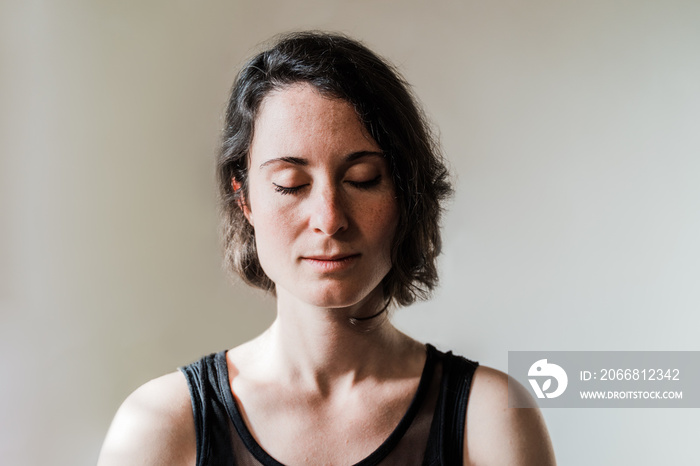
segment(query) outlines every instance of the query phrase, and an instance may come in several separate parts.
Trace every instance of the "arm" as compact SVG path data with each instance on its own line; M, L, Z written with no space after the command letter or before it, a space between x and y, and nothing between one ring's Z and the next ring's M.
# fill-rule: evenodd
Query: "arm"
M196 460L196 444L194 422L188 386L183 374L175 372L153 380L140 387L127 398L117 412L108 432L98 460L98 466L127 465L194 465Z
M551 442L541 413L527 391L511 378L511 383L517 384L516 395L531 401L532 408L508 408L508 375L488 367L480 366L475 374L471 390L465 433L464 464L474 466L508 465L519 466L552 466L556 464Z

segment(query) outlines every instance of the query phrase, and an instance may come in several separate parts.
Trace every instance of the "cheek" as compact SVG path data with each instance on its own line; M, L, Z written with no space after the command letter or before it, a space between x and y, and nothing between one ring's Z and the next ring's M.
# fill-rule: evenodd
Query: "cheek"
M263 185L262 180L259 180L251 174L250 178L249 203L250 210L249 215L250 222L256 231L256 237L258 234L265 235L271 229L284 225L286 212L282 205L280 198L283 197L271 189L264 189L268 187Z
M265 273L274 281L281 279L284 268L293 260L300 234L300 229L303 224L300 219L298 209L291 208L287 198L277 193L258 193L251 195L251 214L255 236L258 258Z
M260 265L267 276L274 282L278 282L283 275L281 265L285 263L288 256L289 244L285 230L284 224L265 215L266 216L259 216L255 218L255 241L258 259Z
M291 209L283 208L272 200L267 202L257 204L252 206L252 216L254 223L254 228L256 236L256 240L259 244L259 250L264 249L281 249L283 245L288 245L294 233L294 227L297 223L295 220L295 212Z
M390 255L390 249L394 239L398 224L398 207L393 197L390 202L385 202L377 203L372 210L366 225L368 233L387 256Z

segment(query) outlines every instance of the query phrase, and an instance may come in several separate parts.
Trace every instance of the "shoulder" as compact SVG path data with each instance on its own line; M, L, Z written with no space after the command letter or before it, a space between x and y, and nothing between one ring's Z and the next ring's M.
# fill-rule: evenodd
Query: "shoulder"
M115 415L102 448L98 462L98 466L121 465L143 465L166 464L177 465L194 464L196 457L196 443L194 423L188 385L183 374L178 371L150 381L133 392L123 403Z
M465 435L464 463L470 465L482 465L505 464L525 466L536 465L546 466L555 464L554 454L549 436L541 413L527 391L520 384L503 372L484 366L479 366L475 372L471 387ZM512 390L511 396L517 396L531 403L532 408L508 408L509 382Z

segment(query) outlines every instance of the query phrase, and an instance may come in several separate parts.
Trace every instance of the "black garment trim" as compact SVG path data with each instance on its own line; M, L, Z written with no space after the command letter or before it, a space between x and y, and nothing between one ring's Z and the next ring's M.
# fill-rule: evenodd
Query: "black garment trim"
M436 433L441 453L436 456L440 458L440 465L447 466L458 466L463 464L467 406L472 379L478 363L453 355L451 351L446 353L443 359L443 383L438 402L442 416L435 416L431 431Z
M215 360L216 355L209 355L190 365L179 368L187 379L191 397L196 435L197 455L197 465L218 466L231 466L225 463L225 458L233 457L233 453L230 438L229 428L227 422L226 409L218 399L215 389L211 384L216 378L217 367L210 361ZM211 450L212 444L217 445L218 450L215 456Z

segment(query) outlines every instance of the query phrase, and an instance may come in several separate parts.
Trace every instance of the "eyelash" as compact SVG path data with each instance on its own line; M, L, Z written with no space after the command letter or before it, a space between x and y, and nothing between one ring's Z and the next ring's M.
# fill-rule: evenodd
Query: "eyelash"
M302 185L295 187L286 187L278 185L274 183L273 184L275 188L275 191L284 195L290 194L294 194L296 193L304 187L307 185Z
M366 190L378 185L381 180L381 175L378 176L370 180L361 182L347 181L350 185L358 189ZM273 183L275 191L283 195L294 194L298 193L301 189L308 185L306 184L294 187L287 187L278 185Z

